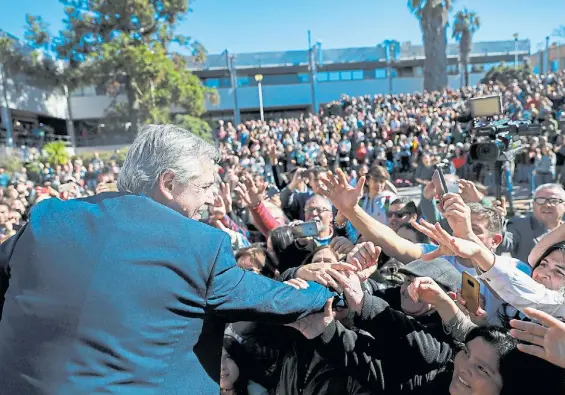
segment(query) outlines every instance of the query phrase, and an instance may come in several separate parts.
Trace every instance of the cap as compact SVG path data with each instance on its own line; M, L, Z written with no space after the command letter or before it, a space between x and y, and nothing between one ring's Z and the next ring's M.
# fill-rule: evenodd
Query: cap
M426 261L419 259L399 268L399 272L405 274L417 277L430 277L437 283L449 291L456 292L461 285L461 272L453 266L449 261L443 258L437 258L430 261Z

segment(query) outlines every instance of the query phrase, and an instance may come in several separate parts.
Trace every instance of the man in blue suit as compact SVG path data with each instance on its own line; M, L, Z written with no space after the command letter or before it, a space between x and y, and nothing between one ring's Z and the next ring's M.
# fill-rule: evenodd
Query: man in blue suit
M223 335L226 322L243 320L288 323L322 308L331 294L327 289L314 284L302 291L236 267L227 234L197 221L202 207L213 202L213 190L217 175L218 152L213 146L178 127L153 125L143 128L129 151L118 181L119 193L104 193L94 197L63 202L57 199L45 200L32 209L29 223L1 247L0 296L4 296L0 330L0 394L133 394L138 395L219 394L220 361Z

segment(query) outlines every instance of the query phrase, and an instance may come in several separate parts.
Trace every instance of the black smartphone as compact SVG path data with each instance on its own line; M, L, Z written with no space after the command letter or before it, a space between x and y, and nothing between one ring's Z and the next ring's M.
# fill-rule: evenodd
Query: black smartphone
M440 196L441 197L447 193L448 193L448 189L442 169L440 166L436 166L436 169L432 177L432 181L434 184L436 191Z
M292 226L292 232L295 238L300 238L313 237L318 236L320 232L319 223L316 221L307 222L301 223L295 226Z

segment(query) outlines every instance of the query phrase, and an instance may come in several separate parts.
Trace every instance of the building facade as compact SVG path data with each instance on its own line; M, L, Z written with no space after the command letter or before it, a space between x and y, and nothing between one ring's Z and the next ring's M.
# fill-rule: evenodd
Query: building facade
M241 120L258 119L260 111L258 82L255 77L260 74L264 112L267 119L298 115L339 99L344 94L353 96L396 93L409 93L423 90L423 78L424 48L407 43L386 42L386 45L362 48L324 49L318 43L312 50L237 54L224 53L208 56L204 64L191 63L190 68L206 86L216 88L220 99L218 103L206 103L207 112L205 118L212 122L218 119L235 120L238 112ZM69 101L62 89L52 86L46 81L44 86L29 84L23 75L19 80L2 78L1 84L0 107L4 108L3 122L9 119L19 128L23 121L29 130L41 123L46 123L56 129L66 131L65 120L72 116L75 125L77 145L109 145L127 143L113 133L104 133L104 119L113 99L102 90L94 87L85 87L73 92ZM477 84L488 70L502 63L521 62L530 57L530 40L481 42L473 44L469 67L471 84ZM449 88L456 89L462 86L463 74L459 62L459 52L457 44L450 44L447 49L448 61ZM0 131L0 136L5 135L6 125ZM10 113L6 117L6 108Z

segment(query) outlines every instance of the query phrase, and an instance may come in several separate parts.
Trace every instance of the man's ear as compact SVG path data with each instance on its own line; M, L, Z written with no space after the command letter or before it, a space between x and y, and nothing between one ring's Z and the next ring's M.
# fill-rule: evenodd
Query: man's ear
M451 298L451 299L455 301L456 299L456 293L451 291L449 291L445 293Z
M174 172L169 170L165 170L160 176L158 182L158 189L161 195L167 200L173 200L174 195L173 194L173 184L175 176Z
M498 234L498 233L492 236L493 243L493 247L498 247L502 242L503 238L502 234Z

